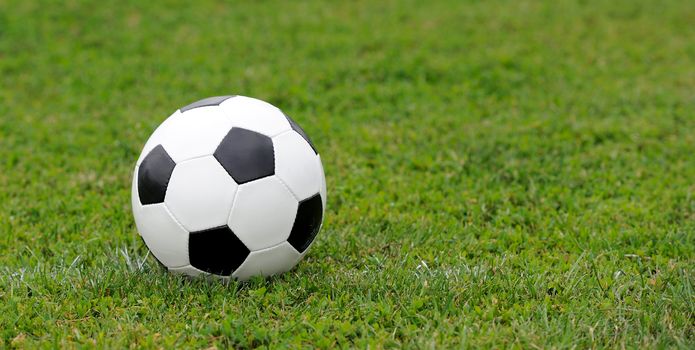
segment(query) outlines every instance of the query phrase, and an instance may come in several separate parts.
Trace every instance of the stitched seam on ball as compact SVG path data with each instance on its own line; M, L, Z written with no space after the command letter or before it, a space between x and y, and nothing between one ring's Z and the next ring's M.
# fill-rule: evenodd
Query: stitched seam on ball
M285 121L287 124L288 130L286 130L282 131L270 136L272 138L279 136L285 133L293 130L292 126L288 119L286 114L280 109L274 106L283 116Z
M263 251L275 248L286 243L289 244L286 240L285 241L278 243L268 247L259 249L257 250L252 251L252 253L259 252L263 252Z
M171 212L166 204L167 203L162 203L164 208L168 214L181 229L188 233L185 246L187 261L188 259L188 265L195 268L195 267L191 265L190 259L189 248L190 233L179 221ZM179 266L182 267L187 266L185 265L183 266Z
M292 190L284 181L280 176L276 174L275 176L280 182L287 191L299 202L303 201L292 191Z
M227 226L234 234L236 237L236 233L234 233L232 228L230 224L232 214L237 204L237 201L240 190L240 185L237 185L237 186L231 206L228 213L227 218L226 224ZM237 238L239 238L238 235Z
M215 152L207 154L198 156L187 158L178 162L174 162L177 164L175 165L178 165L191 161L207 157L211 156L214 157L214 153ZM216 159L215 159L216 161L218 160Z
M301 201L298 197L284 181L277 173L275 170L275 174L274 177L278 179L278 180L285 189L285 190L289 192L292 197L300 203ZM273 147L273 151L274 163L275 165L275 147ZM293 220L292 225L293 227L296 221L296 214L294 219ZM293 131L295 131L291 129L287 132ZM283 243L278 243L281 244Z
M291 125L289 129L290 130L286 130L279 133L275 135L271 136L271 138L274 138L279 137L287 133L294 132L295 132L291 127Z
M275 176L287 191L291 194L293 198L298 201L298 206L300 202L302 201L297 198L299 197L295 195L287 185L278 175ZM297 219L297 215L295 213L295 216L292 222L292 226L290 227L294 227L295 224ZM294 247L291 247L300 254ZM285 241L286 243L288 238L289 240L289 235ZM291 229L290 231L290 236L291 234Z

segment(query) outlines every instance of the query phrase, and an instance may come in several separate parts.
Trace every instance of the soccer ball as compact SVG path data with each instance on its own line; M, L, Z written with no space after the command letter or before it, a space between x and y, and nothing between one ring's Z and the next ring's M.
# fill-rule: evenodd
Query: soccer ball
M179 109L162 123L147 141L135 167L132 186L132 205L136 226L145 243L158 261L171 271L192 276L213 275L244 280L257 275L267 276L291 270L307 252L320 229L326 204L326 184L320 156L304 131L278 108L261 100L240 96L222 96L203 99Z

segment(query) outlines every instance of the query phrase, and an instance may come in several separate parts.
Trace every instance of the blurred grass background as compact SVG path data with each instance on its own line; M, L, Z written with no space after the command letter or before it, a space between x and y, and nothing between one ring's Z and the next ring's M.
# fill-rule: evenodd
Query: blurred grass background
M695 197L695 3L688 1L454 1L248 2L26 1L0 0L0 318L0 344L18 347L96 345L103 347L231 347L284 346L425 347L692 347L695 342ZM265 99L281 108L305 128L321 152L328 181L329 202L325 226L309 256L292 272L275 278L225 286L166 275L150 258L140 267L147 251L135 232L129 204L131 171L144 142L157 125L175 109L205 96L239 94Z

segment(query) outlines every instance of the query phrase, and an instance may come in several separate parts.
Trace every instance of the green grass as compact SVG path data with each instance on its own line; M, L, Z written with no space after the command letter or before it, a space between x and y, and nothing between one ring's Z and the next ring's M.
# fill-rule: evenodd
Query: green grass
M592 1L292 2L270 1L221 5L205 1L168 3L1 0L0 5L0 348L69 347L261 347L454 348L695 347L695 3L691 1ZM324 228L309 255L292 272L270 279L224 285L169 275L156 264L137 235L130 210L130 174L143 143L158 124L176 108L205 96L237 93L264 99L282 108L308 131L322 155L328 181L329 203Z

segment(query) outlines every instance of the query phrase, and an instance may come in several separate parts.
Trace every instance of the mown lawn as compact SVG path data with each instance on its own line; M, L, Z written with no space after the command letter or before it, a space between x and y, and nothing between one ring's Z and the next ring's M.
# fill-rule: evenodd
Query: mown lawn
M221 4L210 2L32 1L0 0L0 347L187 347L450 348L695 347L695 1L354 1L337 3L268 1ZM173 276L160 269L138 237L130 210L131 171L146 137L175 109L205 96L239 94L262 98L282 108L308 131L322 155L328 183L329 204L324 228L310 254L290 273L270 279L225 285Z

